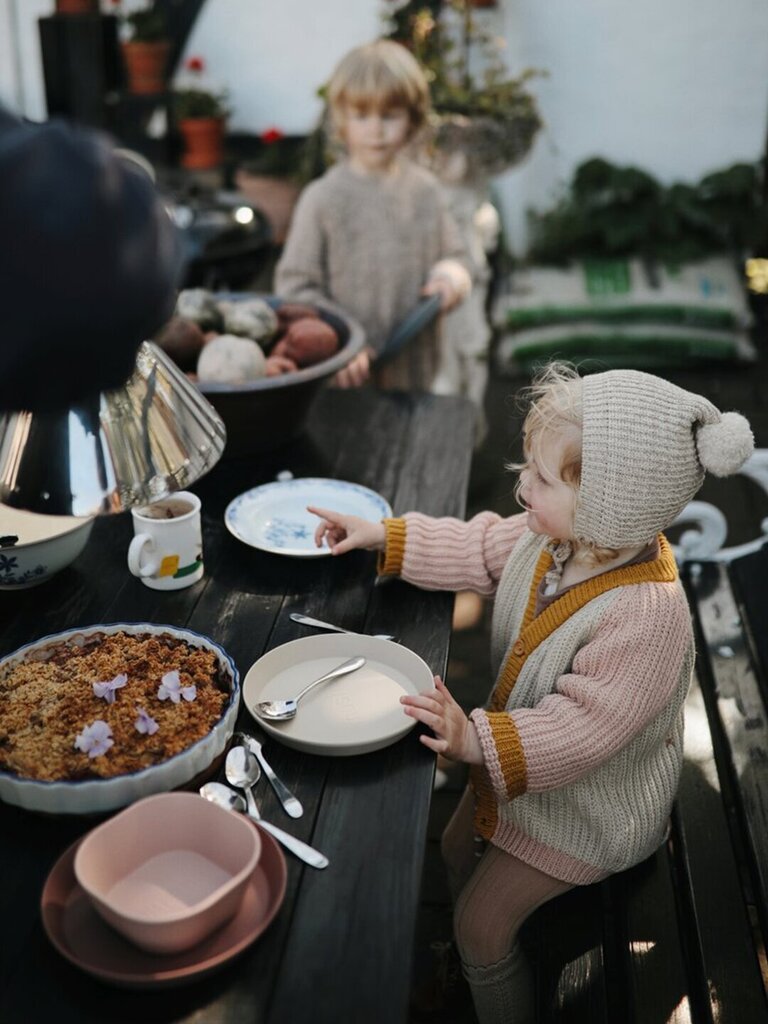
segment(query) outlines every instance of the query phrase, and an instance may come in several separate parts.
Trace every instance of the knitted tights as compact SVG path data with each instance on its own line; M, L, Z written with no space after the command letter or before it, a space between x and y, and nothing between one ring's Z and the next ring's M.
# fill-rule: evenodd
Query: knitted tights
M472 828L473 798L467 789L443 836L442 849L454 902L454 932L464 974L470 986L479 1024L529 1024L533 1019L533 990L526 958L516 939L522 923L538 906L571 888L569 884L546 875L489 843L479 858Z

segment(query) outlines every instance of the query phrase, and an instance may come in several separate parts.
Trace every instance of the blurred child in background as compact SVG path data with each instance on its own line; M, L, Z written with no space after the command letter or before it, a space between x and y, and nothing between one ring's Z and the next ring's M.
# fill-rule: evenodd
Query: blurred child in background
M381 388L430 390L440 363L440 324L433 323L391 360L377 364L389 335L424 295L440 295L442 313L454 309L469 293L471 285L464 246L436 177L407 158L405 149L423 123L429 108L429 87L415 58L403 46L385 39L354 48L340 61L328 85L328 100L334 127L345 148L346 157L305 189L297 206L282 256L276 269L275 290L282 298L317 302L356 320L365 332L366 347L335 380L341 386L358 387L370 378Z

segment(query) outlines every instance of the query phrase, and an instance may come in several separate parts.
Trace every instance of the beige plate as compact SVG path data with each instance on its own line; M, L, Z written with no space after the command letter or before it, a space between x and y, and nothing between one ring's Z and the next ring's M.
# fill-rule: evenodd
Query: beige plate
M399 699L403 694L416 694L433 688L433 673L422 659L406 647L370 636L340 634L305 637L275 648L252 665L245 678L243 689L244 702L251 713L265 731L287 745L306 752L338 756L363 754L384 747L396 741L411 729L416 722L405 714ZM254 705L260 701L293 697L309 682L357 654L368 659L362 668L348 675L319 686L301 700L296 717L286 722L268 722L254 714Z

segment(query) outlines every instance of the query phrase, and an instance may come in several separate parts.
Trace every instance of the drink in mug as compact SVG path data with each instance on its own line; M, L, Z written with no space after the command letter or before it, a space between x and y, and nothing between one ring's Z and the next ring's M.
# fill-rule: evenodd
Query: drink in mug
M131 573L139 577L146 586L158 590L174 590L186 587L198 581L203 575L202 535L199 497L189 492L178 492L173 495L146 506L132 509L134 533L128 552L128 566Z

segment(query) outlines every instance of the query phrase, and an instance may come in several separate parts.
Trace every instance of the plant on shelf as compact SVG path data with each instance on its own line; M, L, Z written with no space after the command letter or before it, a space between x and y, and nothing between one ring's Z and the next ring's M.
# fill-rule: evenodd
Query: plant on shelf
M204 86L205 64L200 56L189 57L185 64L185 75L173 90L172 105L175 122L184 141L184 149L181 159L182 165L190 169L209 169L219 166L223 160L223 145L226 121L229 114L226 90L213 90Z
M622 258L634 255L675 265L714 254L729 253L741 257L762 247L768 237L768 206L761 187L762 175L758 165L740 163L704 176L697 184L677 183L665 187L643 169L630 166L617 166L597 157L582 163L575 171L569 190L552 210L530 214L531 238L529 257L534 262L564 264L575 258Z
M515 165L529 152L541 123L535 99L528 90L528 82L539 73L528 69L516 77L510 75L503 58L503 42L480 26L472 10L471 0L411 0L394 8L393 0L387 0L387 36L407 46L422 65L429 81L435 118L431 140L439 158L446 160L456 153L464 155L464 176L470 178L498 173Z
M127 74L128 88L131 93L142 95L163 93L166 86L166 75L170 46L164 14L153 2L145 6L122 15L124 40L122 47ZM112 5L120 15L120 2Z

